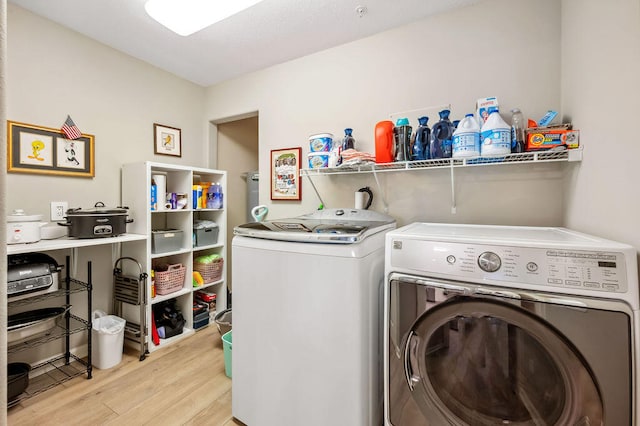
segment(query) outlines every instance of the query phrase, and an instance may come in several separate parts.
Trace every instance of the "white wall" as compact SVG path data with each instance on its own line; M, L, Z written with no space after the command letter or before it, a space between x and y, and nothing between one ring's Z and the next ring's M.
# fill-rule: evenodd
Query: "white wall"
M530 117L539 118L549 109L560 109L560 3L555 0L490 0L263 70L207 88L205 118L213 120L259 110L260 172L268 177L270 149L301 146L306 160L309 134L328 131L341 138L345 127L353 127L357 150L374 152L374 126L379 121L388 119L392 113L448 104L452 104L452 118L460 118L474 109L476 99L487 96L498 96L505 118L512 107L519 107ZM448 170L384 174L381 179L390 207L389 212L402 224L416 220L482 223L560 225L562 221L562 179L567 167L539 166L470 168L456 173L457 214L451 214L451 191ZM374 191L374 210L382 211L381 196L371 175L315 178L315 182L328 208L353 206L353 191L368 184ZM303 181L302 202L269 202L269 179L261 179L261 203L270 204L270 218L306 213L316 208L319 203L309 182ZM437 108L428 111L431 126L437 119ZM420 112L406 114L415 126Z
M640 235L638 223L640 216L640 191L637 186L640 181L640 142L636 128L640 106L640 0L617 0L606 2L595 0L562 0L562 105L580 131L585 147L583 162L567 182L565 222L568 227L628 243L640 249Z
M120 168L123 163L149 160L198 166L206 166L205 122L203 116L203 88L112 49L11 4L8 8L8 61L7 119L59 129L69 113L82 132L95 135L95 179L17 174L8 174L8 209L22 208L32 214L44 214L49 218L49 201L68 201L70 207L89 208L98 200L109 206L118 205L120 198ZM159 123L182 129L182 158L154 155L153 144L153 123Z
M42 175L8 174L6 180L6 204L8 211L21 207L31 214L42 214L49 221L49 201L68 201L70 207L90 208L99 200L110 206L120 205L120 167L126 162L155 161L207 167L208 148L205 142L207 124L203 115L204 89L198 86L103 45L9 3L7 19L8 23L7 88L7 119L59 129L69 113L82 131L95 136L95 179ZM86 280L87 261L93 260L94 308L110 312L113 281L112 251L110 245L78 250L78 279ZM153 122L182 129L182 158L154 155ZM21 352L9 359L32 362L43 359L55 352L58 342L34 351ZM80 316L85 317L86 302L83 295L73 295L72 303ZM64 265L66 251L48 253ZM83 345L84 335L73 335L72 346Z

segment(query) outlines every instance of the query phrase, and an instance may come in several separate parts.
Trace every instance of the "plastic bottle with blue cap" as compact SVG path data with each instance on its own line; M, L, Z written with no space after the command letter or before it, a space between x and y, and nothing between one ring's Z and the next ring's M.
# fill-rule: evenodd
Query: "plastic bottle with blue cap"
M459 124L453 135L452 152L452 158L458 158L475 157L480 156L480 128L473 114L466 114Z
M406 161L410 160L410 156L411 138L412 128L409 124L408 118L399 118L396 123L396 127L394 129L394 161Z
M481 155L484 157L491 157L507 155L511 153L511 126L502 119L497 108L491 111L487 120L481 128Z

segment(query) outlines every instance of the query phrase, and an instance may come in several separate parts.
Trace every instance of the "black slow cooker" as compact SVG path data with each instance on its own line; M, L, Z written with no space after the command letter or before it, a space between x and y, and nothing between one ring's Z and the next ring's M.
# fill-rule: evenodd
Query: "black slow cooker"
M94 207L89 209L73 208L66 211L67 223L59 223L59 225L69 227L68 236L75 238L93 238L117 236L126 232L126 223L133 223L133 219L127 219L128 207L122 207L108 208L101 202L97 202Z

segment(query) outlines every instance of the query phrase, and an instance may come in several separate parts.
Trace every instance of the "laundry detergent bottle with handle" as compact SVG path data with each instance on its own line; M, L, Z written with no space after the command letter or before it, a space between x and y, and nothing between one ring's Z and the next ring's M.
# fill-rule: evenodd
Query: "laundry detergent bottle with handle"
M431 131L427 124L428 120L428 117L424 116L418 118L419 125L414 134L411 155L411 160L418 161L425 160L429 158L429 145L430 133Z
M452 157L454 158L475 157L480 156L480 128L478 123L473 114L467 114L460 122L453 135L452 152Z
M504 121L501 117L498 110L494 110L490 114L487 120L481 128L481 156L486 157L503 156L511 153L511 126Z
M433 127L431 131L430 152L430 159L450 158L452 154L452 139L454 127L449 118L450 110L443 110L439 112L440 119Z
M388 163L393 162L393 153L394 137L393 130L394 126L392 121L386 120L377 123L374 130L375 144L375 151L376 163Z

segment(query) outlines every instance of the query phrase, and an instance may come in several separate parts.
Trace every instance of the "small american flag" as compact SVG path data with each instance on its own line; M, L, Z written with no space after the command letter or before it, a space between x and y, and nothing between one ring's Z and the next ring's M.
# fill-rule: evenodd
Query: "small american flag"
M61 130L69 139L74 140L80 138L82 134L69 115L68 115L66 120L62 126Z

